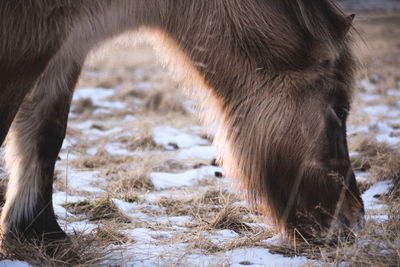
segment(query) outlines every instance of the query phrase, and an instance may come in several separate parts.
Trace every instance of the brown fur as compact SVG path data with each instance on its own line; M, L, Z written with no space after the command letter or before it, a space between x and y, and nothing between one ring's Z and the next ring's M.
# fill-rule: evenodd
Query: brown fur
M51 188L54 163L65 134L66 121L73 89L87 53L100 42L128 30L147 36L161 51L168 50L175 52L167 58L187 84L204 94L202 112L205 119L214 119L217 127L216 143L220 148L225 168L235 177L241 180L251 202L270 214L279 227L288 231L295 228L308 235L320 234L335 225L337 217L344 228L356 226L361 220L363 205L349 161L346 139L345 114L350 107L354 67L355 63L349 49L349 32L352 17L346 17L333 0L318 1L296 0L206 0L135 0L92 1L74 0L3 0L0 4L0 144L14 120L7 143L6 163L11 174L6 203L1 218L3 235L21 230L26 236L40 235L59 230L51 205ZM22 183L33 184L37 191L24 189ZM35 163L39 169L34 172L28 168ZM60 64L67 66L65 71L60 70ZM24 153L29 150L29 159Z

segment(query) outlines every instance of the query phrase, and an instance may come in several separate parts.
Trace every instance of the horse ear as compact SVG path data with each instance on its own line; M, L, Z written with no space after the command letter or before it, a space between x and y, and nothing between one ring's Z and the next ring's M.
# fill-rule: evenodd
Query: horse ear
M352 27L353 25L353 21L355 17L355 14L352 14L346 17L347 23L347 24L343 32L343 36L346 36L349 31Z

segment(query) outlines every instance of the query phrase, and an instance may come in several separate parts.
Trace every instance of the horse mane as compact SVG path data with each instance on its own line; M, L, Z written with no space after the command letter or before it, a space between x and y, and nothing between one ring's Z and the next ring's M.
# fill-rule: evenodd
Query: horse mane
M309 32L315 40L327 43L332 47L336 47L340 46L341 42L351 27L353 15L347 17L338 5L336 1L330 0L320 1L298 0L296 1L287 1L293 5L297 2L298 8L294 8L299 24Z
M162 24L175 26L169 33L179 40L183 36L191 36L189 31L211 35L220 35L220 42L228 49L239 55L244 55L249 60L258 59L253 64L260 68L267 69L272 73L289 69L293 70L301 68L310 64L310 50L318 44L322 44L335 54L345 46L347 33L351 27L352 17L347 17L336 2L332 0L317 1L305 0L263 0L245 1L239 0L221 1L209 0L206 5L200 1L185 1L179 5L185 5L186 14L180 14L175 17L167 17ZM205 38L205 43L195 45L209 47L208 40L215 45L217 37ZM184 16L186 21L192 28L188 28L179 21L179 16ZM174 4L166 2L166 10L174 8ZM188 40L184 39L180 43L183 47L187 46ZM198 51L188 51L190 55ZM216 22L225 22L220 25Z

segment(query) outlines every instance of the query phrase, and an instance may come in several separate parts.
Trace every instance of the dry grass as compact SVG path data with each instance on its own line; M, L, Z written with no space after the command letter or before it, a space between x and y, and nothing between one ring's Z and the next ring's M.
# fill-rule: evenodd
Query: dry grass
M361 185L361 191L367 190L375 181L392 180L394 185L390 193L380 197L387 205L388 219L379 223L373 220L368 220L365 228L354 237L338 239L336 243L317 240L306 242L299 238L288 244L267 244L263 241L276 234L273 230L252 226L253 222L264 222L259 213L240 205L238 196L225 190L218 189L216 179L200 181L194 191L205 187L210 189L183 201L181 197L163 197L155 202L146 202L146 192L156 193L155 188L149 177L150 171L161 171L176 172L199 166L204 163L183 162L150 153L165 150L162 146L157 145L151 132L155 125L171 125L177 127L185 127L198 123L182 103L176 84L169 79L170 75L161 69L147 49L140 48L128 52L132 55L126 56L126 51L116 49L116 54L103 60L90 59L85 71L97 71L96 76L83 74L78 87L120 88L108 100L128 102L129 108L125 110L116 110L108 114L93 114L97 107L88 99L83 99L74 104L72 111L78 116L74 121L83 122L87 119L95 119L106 122L114 122L129 114L135 115L135 121L129 127L139 128L141 133L134 136L121 136L114 139L132 151L144 152L138 156L112 156L101 146L114 137L104 136L95 141L87 141L80 131L68 129L68 135L78 140L78 158L70 161L71 167L87 169L100 169L102 177L107 179L107 195L129 202L147 203L137 209L152 218L161 218L177 216L187 216L191 219L177 232L174 225L165 223L133 222L120 211L108 197L97 200L69 203L65 206L69 212L79 215L76 220L86 219L102 224L89 234L76 233L70 236L70 242L51 251L48 246L35 246L30 243L9 244L1 258L25 260L34 265L58 266L62 265L95 266L104 264L115 253L114 249L136 241L121 233L121 229L140 227L145 227L156 230L167 230L175 233L173 240L162 241L171 244L187 244L188 254L192 253L191 249L200 250L205 254L220 253L238 248L265 247L271 252L287 256L301 255L327 264L347 264L351 266L400 266L400 158L396 148L378 142L373 138L351 138L350 150L359 152L351 158L354 170L371 172L373 180ZM364 67L359 78L368 79L378 88L374 92L382 96L372 104L386 104L396 108L398 104L385 94L388 88L396 88L400 78L398 53L400 30L398 26L400 15L386 17L375 15L367 16L359 15L356 20L360 22L359 29L368 42L368 49L360 52L360 59ZM223 229L228 229L237 233L237 237L221 243L215 242L213 236ZM353 117L349 123L367 125L369 118ZM84 155L85 149L92 146L100 147L94 156ZM111 129L112 125L95 123L91 126L101 131ZM60 176L58 189L67 191ZM353 109L365 104L356 99ZM400 125L393 124L393 130L400 129ZM121 261L115 259L111 261L116 266ZM136 70L143 70L144 74L136 75ZM183 190L177 190L175 194L184 194ZM0 199L3 191L0 186ZM242 265L251 264L244 261Z
M115 232L108 232L109 230L99 228L87 235L80 233L76 233L69 235L69 239L64 241L59 241L56 243L33 243L16 237L8 239L6 244L3 244L0 256L0 260L7 259L15 259L25 261L34 266L98 266L109 260L117 261L116 257L120 252L120 248L109 245L113 243L119 243L123 238L116 235L110 238ZM108 234L101 234L106 230Z
M107 197L107 198L100 199L93 202L86 200L72 203L68 203L63 205L67 210L73 214L85 214L85 215L89 221L98 221L111 220L115 222L122 223L129 223L132 221L122 213L111 199Z
M101 168L105 166L111 166L117 164L121 164L129 160L129 156L113 156L108 153L104 148L105 147L99 147L95 155L91 156L93 155L82 156L69 162L71 165L77 168L81 168L96 169Z
M182 99L180 99L175 96L170 96L163 92L155 92L147 97L145 104L145 108L150 111L153 111L159 113L165 113L172 112L176 113L180 115L187 115L187 111L186 107L182 104Z
M352 143L354 151L358 152L359 154L352 157L351 159L354 170L359 171L369 171L375 179L377 181L388 180L392 180L395 182L400 180L400 154L397 149L392 147L385 143L380 143L375 140L375 138L369 137L367 138L363 138L356 144Z
M150 158L147 159L143 157L140 161L134 162L135 166L119 166L109 167L104 173L106 178L110 181L107 191L111 194L117 196L117 197L127 195L135 195L140 192L145 192L154 191L155 187L150 178L149 175L152 169Z
M394 185L388 193L380 198L388 207L385 213L389 219L378 222L372 219L368 220L364 229L355 235L350 235L345 238L341 237L335 238L335 242L331 242L326 240L312 240L312 244L308 241L304 242L300 237L289 244L266 245L270 252L289 256L301 255L308 258L331 263L339 264L343 262L347 262L352 266L400 266L400 227L398 222L400 221L400 192L399 188L400 174L400 157L398 151L385 143L379 143L373 138L370 137L361 139L358 143L353 144L353 149L360 153L352 158L352 163L355 170L371 172L373 179L366 184L361 184L361 191L365 190L372 184L378 181L385 180L392 180Z
M241 208L243 207L231 206L224 206L214 219L209 223L209 227L213 229L227 229L235 231L237 233L241 233L250 231L251 227L243 221L243 215L248 214L248 210Z

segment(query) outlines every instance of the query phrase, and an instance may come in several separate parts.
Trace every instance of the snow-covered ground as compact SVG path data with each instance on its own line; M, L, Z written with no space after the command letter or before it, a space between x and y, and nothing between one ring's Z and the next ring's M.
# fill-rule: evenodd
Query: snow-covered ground
M191 216L179 216L169 217L164 214L160 216L150 216L140 211L144 208L159 209L154 203L162 197L177 197L185 198L189 187L191 189L204 179L215 179L215 172L224 172L219 167L206 165L197 168L176 172L152 171L150 177L157 191L139 196L145 200L140 204L127 202L120 199L111 199L122 212L133 220L146 222L155 225L162 223L170 225L169 230L157 230L156 227L151 228L136 228L123 230L124 234L136 242L132 244L125 244L123 250L124 258L131 261L123 263L127 266L144 266L167 265L175 263L196 266L210 266L226 264L232 266L240 266L244 265L261 266L295 266L306 264L319 264L304 257L292 258L270 253L267 248L240 248L225 252L209 254L203 252L199 249L188 249L185 243L175 243L174 238L179 235L192 220ZM96 228L95 224L84 219L71 223L65 218L76 218L76 215L67 212L63 206L66 202L73 202L104 196L107 185L107 178L102 176L101 172L97 170L84 170L68 165L68 189L70 193L66 196L65 192L56 190L53 197L55 210L62 228L66 227L68 232L82 231L89 232ZM174 128L168 124L154 128L154 139L158 145L164 147L168 156L180 160L184 163L188 158L194 158L207 159L210 163L216 155L210 141L201 137L203 133L199 127ZM390 121L399 119L399 112L391 112L384 106L355 107L356 112L366 113L371 118L383 115L385 119L379 121L379 127L375 127L375 122L371 120L373 124L360 126L350 125L348 130L353 134L366 131L373 126L382 141L386 141L391 144L400 144L400 137L391 137ZM384 214L379 214L384 204L373 196L386 193L390 186L390 182L384 181L375 184L362 195L366 208L366 219L384 220L388 218ZM102 140L107 136L111 141L116 131L94 131L90 126L98 121L87 120L83 123L89 126L83 128L82 123L70 123L70 128L82 131L80 138L89 137L96 143L97 136ZM110 94L101 88L77 89L77 96L87 94L96 105L105 103L111 113L120 106L113 107L112 102L105 102ZM200 233L219 245L239 238L237 233L231 230L219 230L211 234L207 232ZM78 159L83 155L74 152L73 145L64 146L62 154L66 154L65 150L70 150L68 157ZM364 100L375 94L367 88L371 85L362 81L366 91L359 96ZM57 168L62 174L67 167L66 157L57 164ZM117 157L123 155L124 151L115 151L111 148L108 153ZM22 263L12 263L8 261L2 261L0 266L18 266ZM229 188L229 184L223 180L218 183L218 187ZM124 127L124 121L120 121L121 125L113 125L120 133ZM368 173L357 173L361 180L368 178ZM171 153L170 143L176 144L179 148ZM261 222L252 226L266 227ZM193 154L189 153L190 149L199 150ZM91 147L85 153L92 154ZM400 96L394 95L398 100L400 104ZM122 148L123 144L113 143ZM133 152L126 150L127 155ZM158 150L154 153L163 153Z
M61 227L71 234L75 232L90 233L99 223L90 221L83 214L73 214L64 204L88 200L92 202L108 196L121 212L133 222L121 226L120 232L131 240L120 246L119 254L112 257L114 261L105 264L128 266L168 266L172 265L187 266L286 266L319 265L323 263L303 257L290 257L273 253L263 246L233 248L227 251L207 251L201 246L192 246L200 240L210 242L217 247L222 247L247 238L231 229L200 229L195 233L191 230L198 221L193 215L187 214L171 216L160 203L161 200L178 201L192 201L210 190L225 191L232 192L231 181L228 177L220 178L224 172L220 167L210 164L216 158L216 152L197 120L193 119L193 108L188 101L180 101L186 111L183 121L175 116L166 116L157 121L150 121L158 111L144 111L149 117L137 111L145 110L146 101L143 97L129 96L123 86L116 85L108 89L100 86L92 87L86 85L76 90L66 138L56 166L57 174L53 197L55 211ZM396 148L400 145L400 128L393 125L400 125L400 83L394 88L386 88L385 92L379 91L374 83L374 77L360 79L360 89L356 94L348 129L348 142L350 143L359 135L374 133L379 142L385 142ZM381 181L374 184L362 194L366 210L366 219L381 222L388 219L385 213L385 203L376 197L387 192L392 184L388 181ZM114 192L116 178L128 173L139 176L143 173L149 178L154 188L135 192L136 201L128 201ZM130 74L135 77L132 86L139 90L151 90L157 87L158 80L149 80L148 76L152 76L154 68L136 67ZM263 216L249 214L246 223L251 228L264 230L273 229L271 225L266 223ZM79 101L90 100L90 114L76 111ZM102 75L100 70L85 71L82 78L96 79ZM258 240L258 245L281 241L277 235ZM359 181L371 181L371 174L357 171L356 176ZM29 266L22 262L1 261L0 266ZM245 202L239 200L232 202L232 206L246 206ZM389 97L392 104L388 105L380 99L384 96ZM136 146L135 136L141 136L142 146ZM350 151L350 155L357 155L356 151ZM357 121L363 117L368 120Z

